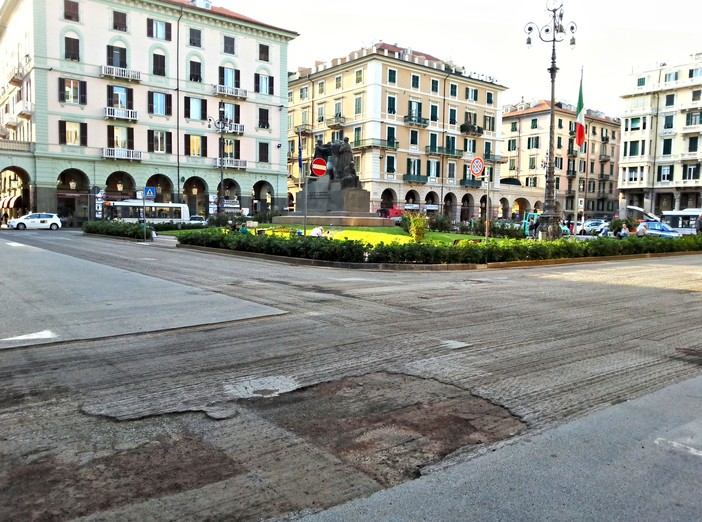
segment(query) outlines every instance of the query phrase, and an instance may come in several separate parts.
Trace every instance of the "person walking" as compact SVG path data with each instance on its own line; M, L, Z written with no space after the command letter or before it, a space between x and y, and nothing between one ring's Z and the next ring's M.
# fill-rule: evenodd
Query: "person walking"
M697 235L702 235L702 214L700 214L696 220L695 226Z

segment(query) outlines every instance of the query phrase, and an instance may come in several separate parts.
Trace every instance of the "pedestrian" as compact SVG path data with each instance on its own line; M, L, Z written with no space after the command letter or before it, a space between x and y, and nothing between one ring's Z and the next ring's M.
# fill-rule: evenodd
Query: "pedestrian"
M315 228L314 228L311 233L311 237L319 238L323 238L324 236L324 231L323 227L319 226Z
M7 224L8 220L8 215L6 211L5 211L2 216L2 224Z
M628 227L626 223L624 223L623 222L622 227L619 233L619 237L622 239L625 239L629 237L629 231Z
M697 219L695 224L696 232L697 235L702 235L702 214L700 214Z
M640 238L648 235L648 230L647 225L646 223L642 223L637 227L636 236Z
M537 224L533 218L529 219L528 231L529 237L534 238L536 234L537 226Z

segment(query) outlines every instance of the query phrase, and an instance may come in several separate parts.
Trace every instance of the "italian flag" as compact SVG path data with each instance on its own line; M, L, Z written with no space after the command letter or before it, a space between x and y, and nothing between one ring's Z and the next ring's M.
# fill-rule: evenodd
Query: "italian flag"
M585 113L583 101L582 78L582 71L580 84L579 95L576 114L576 129L575 142L578 147L582 146L585 140Z

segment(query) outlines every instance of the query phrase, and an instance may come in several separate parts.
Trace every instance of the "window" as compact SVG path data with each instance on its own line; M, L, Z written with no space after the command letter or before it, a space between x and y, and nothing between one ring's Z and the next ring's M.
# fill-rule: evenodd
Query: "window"
M693 90L692 93L692 101L700 101L702 98L702 90Z
M235 37L225 36L223 38L223 53L228 54L236 54L235 41Z
M562 139L562 137L560 136L558 136L557 139L556 147L559 149L563 148Z
M537 160L536 156L533 156L529 157L529 169L532 170L536 169L537 161Z
M127 32L127 17L126 13L117 11L113 11L113 29L118 31Z
M259 44L259 48L258 59L262 61L268 62L269 60L269 46L264 44Z
M259 142L258 147L258 161L264 163L269 163L270 159L269 158L269 144L265 142Z
M388 127L386 131L386 139L389 145L391 146L395 144L397 140L396 139L396 129L393 127Z
M339 118L341 118L343 114L342 107L343 109L343 101L341 100L336 100L334 103L334 117Z
M109 45L107 47L107 65L110 66L125 68L127 67L126 54L126 50L125 48Z
M155 75L162 76L166 76L166 64L165 55L159 54L155 54L152 56L152 60L153 74Z
M517 149L517 139L515 138L511 138L513 139L509 139L507 145L507 150L510 151L516 151Z
M592 125L591 128L591 133L593 136L597 136L597 130L596 126Z
M171 23L161 21L148 18L147 21L147 36L151 38L162 40L171 41Z
M691 126L698 125L702 124L702 112L688 112L686 116L686 126Z
M664 129L672 129L674 125L674 115L665 115L664 118Z
M387 101L387 110L388 114L396 114L396 98L393 94L393 96L388 96Z
M563 122L562 118L558 118L558 124L557 122L558 128L559 129L563 129Z
M257 93L261 93L273 95L274 91L274 78L275 77L257 73L254 76L254 91Z
M410 131L410 145L412 145L417 146L419 141L419 135L418 131L414 129Z
M343 76L339 75L335 77L335 88L336 90L340 90L342 87L342 77Z
M80 41L76 38L69 37L65 37L64 41L65 47L65 59L73 61L80 61Z
M471 101L477 102L478 100L478 90L474 88L466 87L465 92L465 94L466 100Z
M86 105L87 101L87 83L83 81L69 79L59 78L59 101L65 103Z
M240 70L226 67L219 66L219 85L230 88L235 89L240 87Z
M469 125L477 125L477 113L472 111L466 111L464 114L464 123L468 124Z
M646 85L646 79L643 77L641 77L637 79L637 85L638 87L642 87Z
M197 61L191 60L189 64L190 68L190 81L197 82L202 82L201 69L201 63Z
M59 121L59 143L62 144L76 146L87 146L87 123L79 123L75 122Z
M184 155L194 157L207 157L207 142L206 137L186 134L184 136Z
M64 19L78 22L80 21L79 12L79 6L78 2L71 0L64 0Z
M389 84L396 84L397 82L397 71L393 69L388 69L388 75L387 80Z
M427 176L436 178L439 174L439 161L437 160L436 160L431 159L427 160Z
M188 97L186 95L184 106L184 117L188 119L197 120L206 120L207 110L207 100L203 99Z
M699 179L699 169L700 165L698 163L694 165L688 165L684 166L683 175L683 180L686 181L696 180Z
M457 124L457 109L455 108L449 108L449 122L452 126L453 125Z
M702 77L702 67L698 67L698 68L689 69L688 77L691 78L695 78Z
M664 77L664 82L668 83L669 82L677 81L678 79L678 73L677 71L675 72L670 72L665 74Z
M539 147L539 136L534 136L536 137L529 137L527 140L527 149L538 149Z
M495 118L494 116L484 115L484 124L483 126L486 131L490 131L494 132L495 128Z
M361 115L363 111L363 100L362 96L356 96L354 99L354 114L357 115Z
M133 139L134 129L126 127L108 125L108 147L111 148L125 149L134 150L134 141Z
M657 181L662 182L668 182L672 181L673 175L673 165L663 165L658 167Z
M355 71L355 82L356 84L360 84L363 83L363 70L361 69L359 69Z
M665 106L673 106L675 102L675 94L667 94L665 98Z
M559 170L562 170L563 168L563 158L561 157L555 157L554 160L554 167ZM558 178L556 178L556 181L558 181Z
M450 179L455 179L456 175L456 164L453 162L449 162L448 165L448 170L447 177Z
M396 158L393 156L386 156L386 172L389 173L395 173L396 171L395 162Z
M150 114L168 116L172 114L172 95L170 94L148 91L148 111Z
M107 86L108 97L108 106L121 109L132 109L133 99L133 90L120 86Z
M456 98L459 95L457 94L458 86L455 84L451 83L449 86L449 93L450 97Z
M665 155L671 155L672 153L672 142L673 140L669 138L663 140L663 147L662 154Z
M439 109L439 106L435 104L431 104L430 107L430 121L437 122L439 121L438 113Z
M477 148L477 140L472 138L468 139L464 139L464 147L467 153L473 154L476 152Z
M258 128L265 129L270 129L269 114L269 110L264 108L258 108Z
M629 143L629 155L632 156L638 156L639 154L639 142L637 141L633 141Z
M147 133L148 141L147 148L148 152L171 154L172 152L172 136L171 132L158 130L148 130Z
M320 105L317 109L317 122L324 122L325 118L325 110L326 110L324 105Z
M531 129L537 129L538 127L538 122L537 118L532 118L531 121Z
M636 130L640 130L641 126L641 118L635 117L637 118L631 118L630 123L630 128L625 130L629 130L633 131Z
M491 92L486 92L486 102L488 105L492 105L493 103L493 98L494 94Z
M299 97L300 101L307 100L309 96L308 93L308 87L306 86L302 87L301 86L299 93Z
M240 105L231 103L224 103L223 105L224 109L224 113L225 117L234 123L241 123L241 109Z
M436 79L431 79L430 85L430 89L432 93L438 93L439 91L439 81Z
M407 158L407 174L415 176L421 175L421 161L417 158Z
M420 87L420 79L419 75L413 74L411 76L411 87L414 89L419 89Z
M514 158L510 158L509 161L509 170L516 170L516 159Z
M201 31L198 29L190 28L189 33L189 42L191 46L197 47L201 47Z
M693 136L689 138L688 143L688 152L697 152L698 150L698 143L699 139L697 136Z
M317 93L320 94L325 94L325 81L319 81L317 85Z

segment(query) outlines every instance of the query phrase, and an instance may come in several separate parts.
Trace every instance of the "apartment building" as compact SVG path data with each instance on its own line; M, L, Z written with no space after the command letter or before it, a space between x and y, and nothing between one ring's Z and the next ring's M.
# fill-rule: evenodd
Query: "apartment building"
M629 204L660 215L662 211L702 207L702 182L700 178L702 119L702 52L674 64L660 64L655 67L634 72L629 76L631 88L624 96L625 108L621 129L622 141L619 178L620 200L620 212L624 215Z
M288 208L294 209L297 195L304 186L317 143L326 144L338 139L348 138L353 150L355 167L363 189L370 191L370 212L396 205L402 209L444 213L456 221L466 221L486 214L487 183L471 175L470 165L472 158L483 157L490 182L489 214L493 217L511 217L515 202L520 196L513 187L500 183L501 114L498 95L506 89L495 78L472 72L422 52L380 42L328 62L318 62L291 75L288 93L289 161Z
M613 218L618 209L617 192L617 161L619 150L618 134L621 120L590 110L586 111L586 141L580 148L575 145L575 130L576 108L561 102L556 102L554 112L554 162L556 207L562 219L576 221L594 217ZM502 175L502 183L511 182L517 185L539 189L541 199L534 208L541 210L545 193L545 179L548 160L550 132L550 101L542 100L503 107L503 136L506 143L506 169Z
M25 210L50 211L73 216L77 222L101 217L102 202L133 198L145 187L156 187L156 202L184 201L192 213L207 214L223 209L284 207L287 189L285 96L287 92L287 45L298 34L258 22L202 0L5 0L0 10L0 128L0 201L15 214Z

